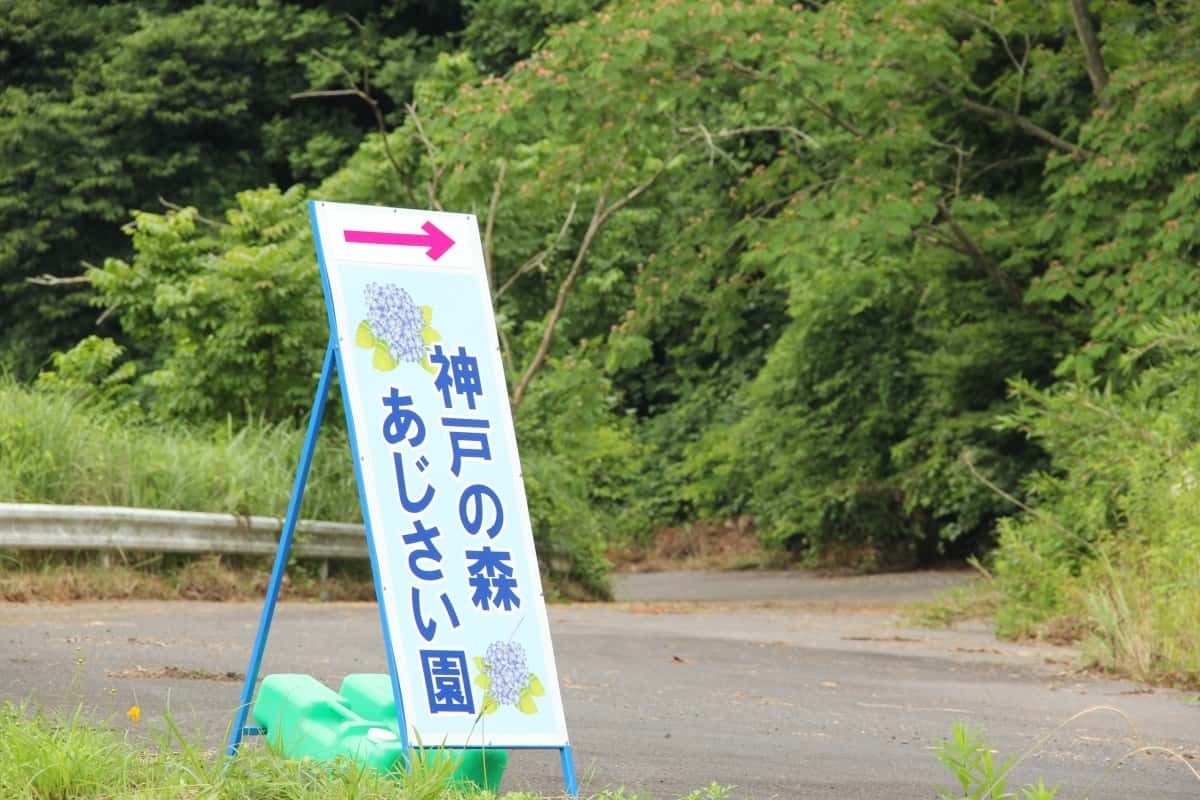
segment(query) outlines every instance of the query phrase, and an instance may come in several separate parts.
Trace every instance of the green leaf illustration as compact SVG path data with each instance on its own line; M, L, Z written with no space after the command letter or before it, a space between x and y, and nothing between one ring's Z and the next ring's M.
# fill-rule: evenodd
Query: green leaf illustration
M376 345L372 360L372 364L377 370L384 371L394 370L398 363L391 355L385 345L381 343Z
M528 714L533 714L537 713L536 701L532 697L528 688L521 692L520 700L517 705L517 709L523 713Z
M366 348L372 347L376 344L376 340L367 321L363 320L357 328L356 332L355 341L358 346Z
M490 695L485 695L482 702L481 711L482 715L489 715L497 711L500 707L496 700Z
M530 673L530 681L528 686L528 690L533 697L541 697L545 695L545 690L543 685L537 675Z
M490 689L491 684L491 680L489 676L481 672L473 678L473 683L480 688L486 691Z

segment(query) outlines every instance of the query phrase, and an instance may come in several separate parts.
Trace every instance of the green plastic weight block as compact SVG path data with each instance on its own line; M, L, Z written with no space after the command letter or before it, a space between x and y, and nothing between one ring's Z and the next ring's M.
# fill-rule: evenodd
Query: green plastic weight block
M404 770L405 752L400 740L389 676L373 674L350 675L343 681L341 693L335 692L311 676L296 674L277 674L263 678L253 710L253 719L265 730L269 745L286 758L311 758L318 761L331 761L343 756L385 774ZM456 763L450 782L459 785L471 784L496 794L508 759L505 750L469 750L426 748L422 751L434 759L453 758Z
M342 756L385 773L403 766L404 751L396 733L388 727L366 719L353 712L339 695L311 676L296 674L281 674L266 677L262 682L253 710L254 721L266 729L266 740L274 750L287 758L311 758L318 761L332 761Z
M385 674L350 674L343 679L339 693L353 711L398 735L397 715L389 676ZM500 782L507 764L508 752L500 749L448 749L440 752L452 752L459 760L453 775L453 781L458 784L469 783L480 789L484 789L498 795Z

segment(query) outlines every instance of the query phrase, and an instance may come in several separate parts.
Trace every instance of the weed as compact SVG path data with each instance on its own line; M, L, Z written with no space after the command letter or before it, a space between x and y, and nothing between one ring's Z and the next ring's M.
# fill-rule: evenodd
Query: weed
M994 584L985 580L975 580L966 585L952 587L938 593L934 599L915 603L903 610L901 619L905 624L933 628L947 628L959 621L989 618L994 614L1003 598Z
M1115 713L1127 724L1135 741L1139 737L1138 732L1124 712L1109 706L1095 706L1073 715L1042 736L1023 752L997 762L996 757L981 729L972 729L960 721L954 721L950 740L938 740L934 755L958 782L958 789L938 788L940 800L1054 800L1059 792L1057 787L1047 787L1042 779L1022 787L1019 794L1007 791L1007 779L1011 771L1040 748L1057 732L1083 716L1101 712ZM1164 753L1180 763L1200 782L1200 774L1183 755L1171 749L1154 745L1142 745L1126 753L1098 774L1081 796L1088 797L1092 789L1124 761L1139 753Z
M942 800L958 800L962 798L977 800L992 797L1000 799L1014 797L1005 791L1006 782L1005 777L1015 763L1013 757L996 764L993 752L988 746L981 729L973 730L963 723L954 721L951 738L947 740L938 740L935 755L941 763L958 781L959 787L958 791L950 791L938 786Z
M1035 439L1052 457L1051 469L1030 475L1027 497L1033 505L1002 493L1023 512L1000 522L999 546L990 559L1005 600L995 617L999 634L1020 636L1040 633L1051 620L1067 621L1074 630L1086 632L1083 656L1094 666L1138 680L1200 686L1200 634L1195 622L1200 612L1200 523L1200 416L1200 373L1195 355L1200 349L1200 318L1189 318L1182 326L1142 331L1145 347L1130 353L1130 365L1152 350L1157 354L1130 373L1128 385L1120 392L1083 383L1046 392L1018 380L1012 384L1018 410L1002 423Z
M713 782L708 788L694 790L680 800L726 800L730 795L735 786L729 785L723 785Z
M263 557L235 557L159 556L128 564L117 563L106 567L93 555L73 553L25 553L12 553L0 562L0 601L16 602L129 599L160 600L164 599L229 600L262 598L271 563ZM285 590L289 598L369 601L375 598L374 585L364 563L333 562L334 569L326 580L318 580L302 563L292 566L285 578Z

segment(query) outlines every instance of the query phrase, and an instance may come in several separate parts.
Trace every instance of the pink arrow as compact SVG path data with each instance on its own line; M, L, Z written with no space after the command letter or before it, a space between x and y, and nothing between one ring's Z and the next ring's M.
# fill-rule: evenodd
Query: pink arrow
M349 243L358 243L426 247L428 257L437 262L456 242L429 220L422 225L423 234L354 230L344 230L345 241Z

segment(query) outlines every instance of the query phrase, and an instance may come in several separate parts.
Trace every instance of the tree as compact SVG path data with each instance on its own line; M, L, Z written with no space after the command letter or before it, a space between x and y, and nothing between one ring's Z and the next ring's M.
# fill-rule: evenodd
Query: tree
M834 554L873 563L978 547L1012 506L968 469L1020 500L1023 477L1047 463L1042 447L994 421L1013 409L1006 381L1017 376L1040 388L1068 370L1104 375L1130 330L1128 312L1191 307L1196 230L1185 213L1196 199L1193 125L1185 111L1196 87L1191 52L1196 11L1115 3L1081 19L1078 4L843 2L797 6L643 1L616 4L558 29L505 75L483 76L474 53L441 54L424 73L390 135L373 134L313 193L324 199L447 208L479 214L520 435L537 444L525 454L557 465L579 508L638 510L622 526L751 513L765 537L815 559ZM139 218L134 259L110 262L92 278L130 338L141 370L139 389L160 409L218 414L262 404L250 350L277 346L285 329L296 354L320 349L319 328L289 328L271 303L306 308L319 302L310 258L307 278L270 254L307 252L298 191L246 195L229 234L200 225L197 211ZM553 413L585 406L597 437L548 435ZM210 382L179 382L181 362L228 375L215 404L198 396ZM189 308L217 309L238 292L247 296L226 321L190 314ZM647 467L614 482L614 452ZM270 335L258 343L231 327L262 319ZM235 266L246 252L260 256L270 274ZM290 287L283 295L254 294L259 280ZM270 413L295 414L301 407L282 394ZM296 362L285 379L307 387L309 376ZM366 87L346 69L340 88ZM144 337L163 319L165 338ZM589 464L571 460L579 452L597 454Z
M462 23L401 6L356 20L326 10L279 2L247 4L230 1L66 4L36 0L5 0L0 5L0 71L7 76L0 94L0 320L6 334L0 365L28 378L45 365L48 354L96 330L75 283L29 284L26 279L39 275L74 276L83 272L80 263L126 252L120 226L134 209L162 209L164 205L193 206L213 216L246 187L320 180L348 157L372 119L352 101L320 108L290 101L291 93L341 79L329 66L328 59L349 58L373 66L374 90L388 108L407 99L413 78L442 43L430 38Z

